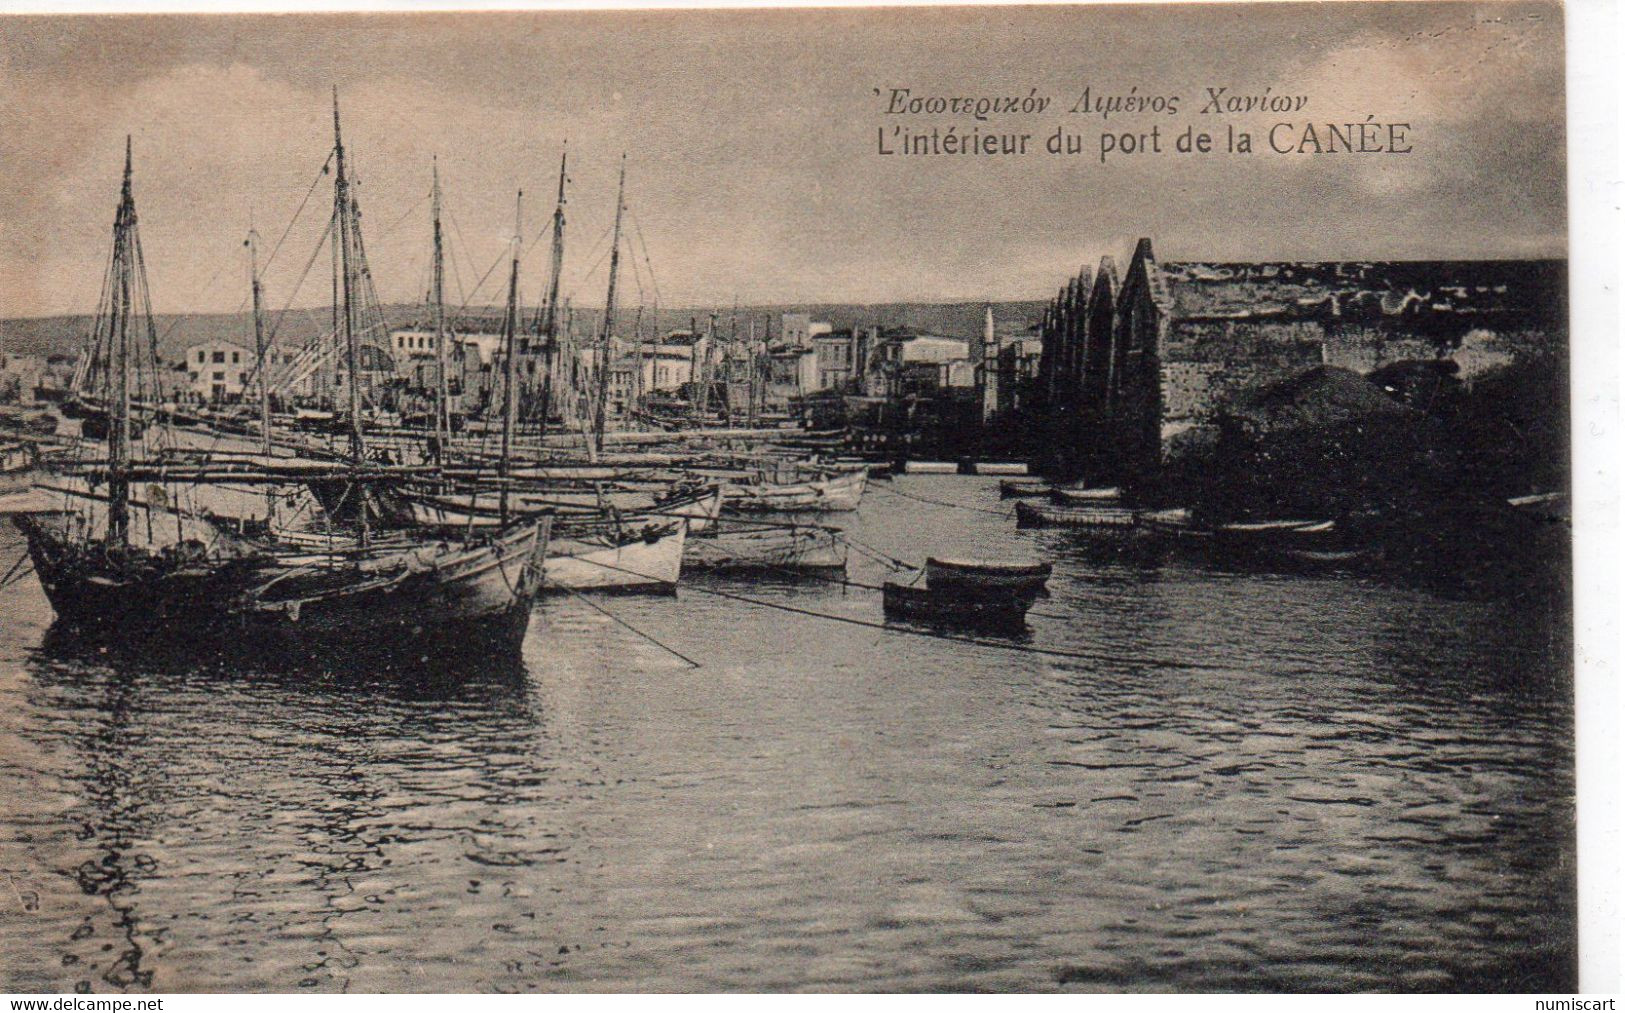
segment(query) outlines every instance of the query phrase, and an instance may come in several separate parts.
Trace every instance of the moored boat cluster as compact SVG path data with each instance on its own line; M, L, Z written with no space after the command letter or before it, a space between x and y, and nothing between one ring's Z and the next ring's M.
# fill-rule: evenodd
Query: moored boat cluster
M685 566L711 570L764 569L844 575L847 549L838 529L798 519L801 514L856 510L868 480L868 468L830 461L767 433L677 435L652 452L614 453L590 382L576 393L585 427L579 447L524 439L516 423L519 243L514 244L504 333L507 369L498 424L455 425L443 397L425 424L387 430L365 424L359 335L368 327L370 278L335 99L333 248L336 267L333 349L348 380L348 411L314 423L271 413L258 269L252 280L259 417L229 421L169 405L148 385L158 373L156 339L138 230L132 154L128 142L104 294L68 398L5 450L0 506L24 536L31 563L59 620L77 629L128 639L225 631L254 650L290 645L298 651L372 648L429 661L448 651L517 651L538 595L674 588ZM440 257L437 183L435 231L437 287Z

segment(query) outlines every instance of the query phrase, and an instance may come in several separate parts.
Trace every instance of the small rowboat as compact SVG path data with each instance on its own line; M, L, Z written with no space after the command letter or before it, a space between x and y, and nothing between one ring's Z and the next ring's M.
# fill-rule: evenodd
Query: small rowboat
M1052 570L1049 563L943 559L928 558L924 571L924 588L888 582L883 585L883 605L887 616L914 622L959 624L982 626L1020 627L1035 600L1047 594L1046 582Z
M1128 508L1109 506L1069 506L1033 504L1023 501L1016 504L1017 525L1021 528L1056 527L1093 530L1118 534L1131 534L1136 526L1137 511Z
M1316 534L1331 531L1335 522L1328 520L1269 520L1252 522L1238 522L1221 525L1215 530L1219 533L1247 537L1260 536L1265 537L1286 533L1305 534Z
M715 531L701 538L691 538L685 546L683 564L686 569L725 572L807 573L828 575L845 573L848 549L836 529L809 525L770 525L742 524L732 520L723 520Z
M1251 522L1239 522L1217 525L1212 532L1212 541L1215 548L1225 551L1258 554L1280 553L1334 548L1335 523L1330 520L1268 520Z
M886 617L924 625L946 625L993 629L1019 629L1025 625L1025 618L1032 600L1012 597L990 599L973 596L963 596L890 582L883 584L883 606Z
M989 597L1008 596L1034 598L1044 594L1046 582L1052 571L1051 564L1043 562L1015 562L949 559L933 557L927 559L925 570L926 588L933 591Z
M1336 568L1363 561L1375 555L1374 547L1361 547L1341 549L1285 549L1285 556L1294 562L1314 567Z
M1212 529L1199 527L1193 523L1190 508L1175 508L1142 512L1138 519L1139 526L1148 533L1178 542L1203 543L1211 541L1213 534Z
M1121 498L1121 490L1117 487L1086 488L1085 489L1065 488L1054 488L1050 490L1050 499L1058 505L1101 505L1117 503Z
M1051 486L1047 480L1035 478L1003 479L999 483L1000 496L1005 499L1016 498L1043 497L1050 492Z
M753 484L729 484L725 491L724 510L736 512L825 512L852 511L858 508L868 477L867 469L862 469L808 481L783 484L764 482Z

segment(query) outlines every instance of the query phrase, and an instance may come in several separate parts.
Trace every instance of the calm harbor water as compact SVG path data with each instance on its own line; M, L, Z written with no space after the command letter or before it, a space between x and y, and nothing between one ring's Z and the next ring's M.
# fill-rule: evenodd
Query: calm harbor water
M1517 598L1465 601L1358 577L1224 573L1188 561L1103 558L1066 533L1016 530L990 479L914 476L876 485L846 525L861 542L907 560L952 552L1053 557L1058 570L1026 642L1076 659L963 644L798 616L704 593L706 589L879 621L878 595L824 584L708 579L669 597L606 599L602 606L703 665L692 668L575 599L549 600L536 612L522 663L436 678L238 670L93 655L48 635L52 615L32 577L0 591L0 989L28 991L213 990L1177 989L1559 989L1572 986L1573 796L1570 685L1551 619ZM886 571L854 553L852 578L876 584ZM0 536L0 566L22 551L9 526Z

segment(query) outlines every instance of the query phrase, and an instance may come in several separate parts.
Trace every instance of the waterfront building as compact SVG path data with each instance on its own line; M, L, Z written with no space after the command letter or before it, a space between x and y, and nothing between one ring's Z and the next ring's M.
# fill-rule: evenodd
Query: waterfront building
M1511 361L1517 349L1543 349L1565 341L1563 265L1553 261L1237 263L1196 262L1158 263L1150 239L1140 239L1121 279L1112 257L1103 258L1094 272L1085 267L1062 287L1043 315L1037 390L1045 415L1040 466L1055 476L1126 483L1151 475L1174 456L1215 436L1224 410L1243 394L1325 365L1367 374L1396 363L1448 360L1479 375Z
M811 339L816 355L818 377L816 389L826 391L844 391L853 383L859 358L859 330L849 329L832 330L815 336Z
M769 407L783 410L792 400L801 398L818 390L818 356L815 348L781 343L770 345L767 351L767 381L764 400Z
M255 357L251 349L224 340L207 340L187 347L181 363L185 374L184 390L195 399L215 403L239 399L250 380L250 374L254 371Z

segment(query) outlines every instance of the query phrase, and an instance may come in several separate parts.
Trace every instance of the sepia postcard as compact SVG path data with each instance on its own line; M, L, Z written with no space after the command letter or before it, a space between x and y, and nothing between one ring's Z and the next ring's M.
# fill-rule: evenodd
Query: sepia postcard
M18 994L578 992L1571 992L1580 987L1565 12L1558 2L1354 2L392 13L0 15L0 934L0 990Z

